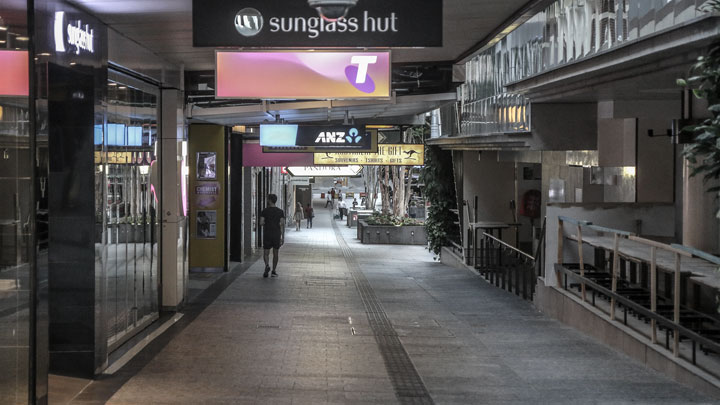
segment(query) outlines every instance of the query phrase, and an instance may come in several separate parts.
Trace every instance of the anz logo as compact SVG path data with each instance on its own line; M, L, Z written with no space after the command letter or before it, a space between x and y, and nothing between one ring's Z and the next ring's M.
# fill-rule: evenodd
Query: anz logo
M315 141L316 144L329 144L327 143L340 144L344 143L353 144L357 144L362 141L363 137L356 128L351 128L348 133L337 131L328 131L320 133Z

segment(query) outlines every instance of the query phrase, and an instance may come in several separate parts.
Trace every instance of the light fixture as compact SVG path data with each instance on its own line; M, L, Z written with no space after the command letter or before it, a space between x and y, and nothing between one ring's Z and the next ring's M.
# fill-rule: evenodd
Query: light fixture
M29 41L29 37L23 36L19 36L15 38L19 41L23 41L24 42Z
M112 87L117 86L117 83L113 82L111 82L107 85Z
M8 29L8 27L6 26L0 26L0 31L7 31Z

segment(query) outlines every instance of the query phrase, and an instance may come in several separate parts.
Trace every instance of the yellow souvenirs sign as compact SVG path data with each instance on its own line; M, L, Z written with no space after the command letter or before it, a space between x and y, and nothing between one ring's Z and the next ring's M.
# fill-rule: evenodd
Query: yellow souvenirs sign
M378 144L378 153L314 153L314 164L318 165L396 165L417 166L424 165L424 145L420 144Z

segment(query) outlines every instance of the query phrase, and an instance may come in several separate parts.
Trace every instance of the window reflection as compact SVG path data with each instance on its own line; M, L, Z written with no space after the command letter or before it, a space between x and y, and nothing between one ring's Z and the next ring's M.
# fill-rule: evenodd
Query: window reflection
M640 38L685 22L697 16L697 7L706 0L556 0L513 31L504 38L466 63L466 81L461 90L462 111L461 132L465 135L527 132L530 128L530 111L528 99L520 95L505 93L504 88L507 84L525 79L563 65L613 48L630 40Z
M106 244L105 271L107 276L106 301L106 320L109 351L113 350L158 316L158 240L159 174L157 129L158 107L158 89L111 72L107 86L108 94L107 123L96 130L101 131L96 136L96 165L97 181L104 182L104 187L97 188L101 194L96 195L97 222L104 234L100 238Z

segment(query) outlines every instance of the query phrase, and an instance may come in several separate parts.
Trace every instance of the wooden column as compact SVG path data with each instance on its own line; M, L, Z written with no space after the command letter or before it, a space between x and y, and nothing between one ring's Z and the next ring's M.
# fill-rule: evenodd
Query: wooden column
M650 252L651 268L650 266L651 280L651 310L653 313L657 313L657 248L654 246L652 246ZM657 329L656 320L652 318L651 322L652 330L652 335L651 340L653 344L657 344Z
M612 274L612 291L614 294L617 290L617 282L619 262L619 234L615 233L614 236L613 259ZM616 301L614 297L611 300L610 317L611 321L615 319L615 311Z
M579 263L580 274L584 279L585 273L583 250L582 229L580 223L577 226L577 243L578 247ZM583 279L581 282L581 291L582 301L585 302L586 300L586 286Z
M562 266L563 262L563 246L564 242L563 225L563 220L558 218L558 240L557 263ZM555 271L557 282L558 288L562 288L562 280L560 272Z

